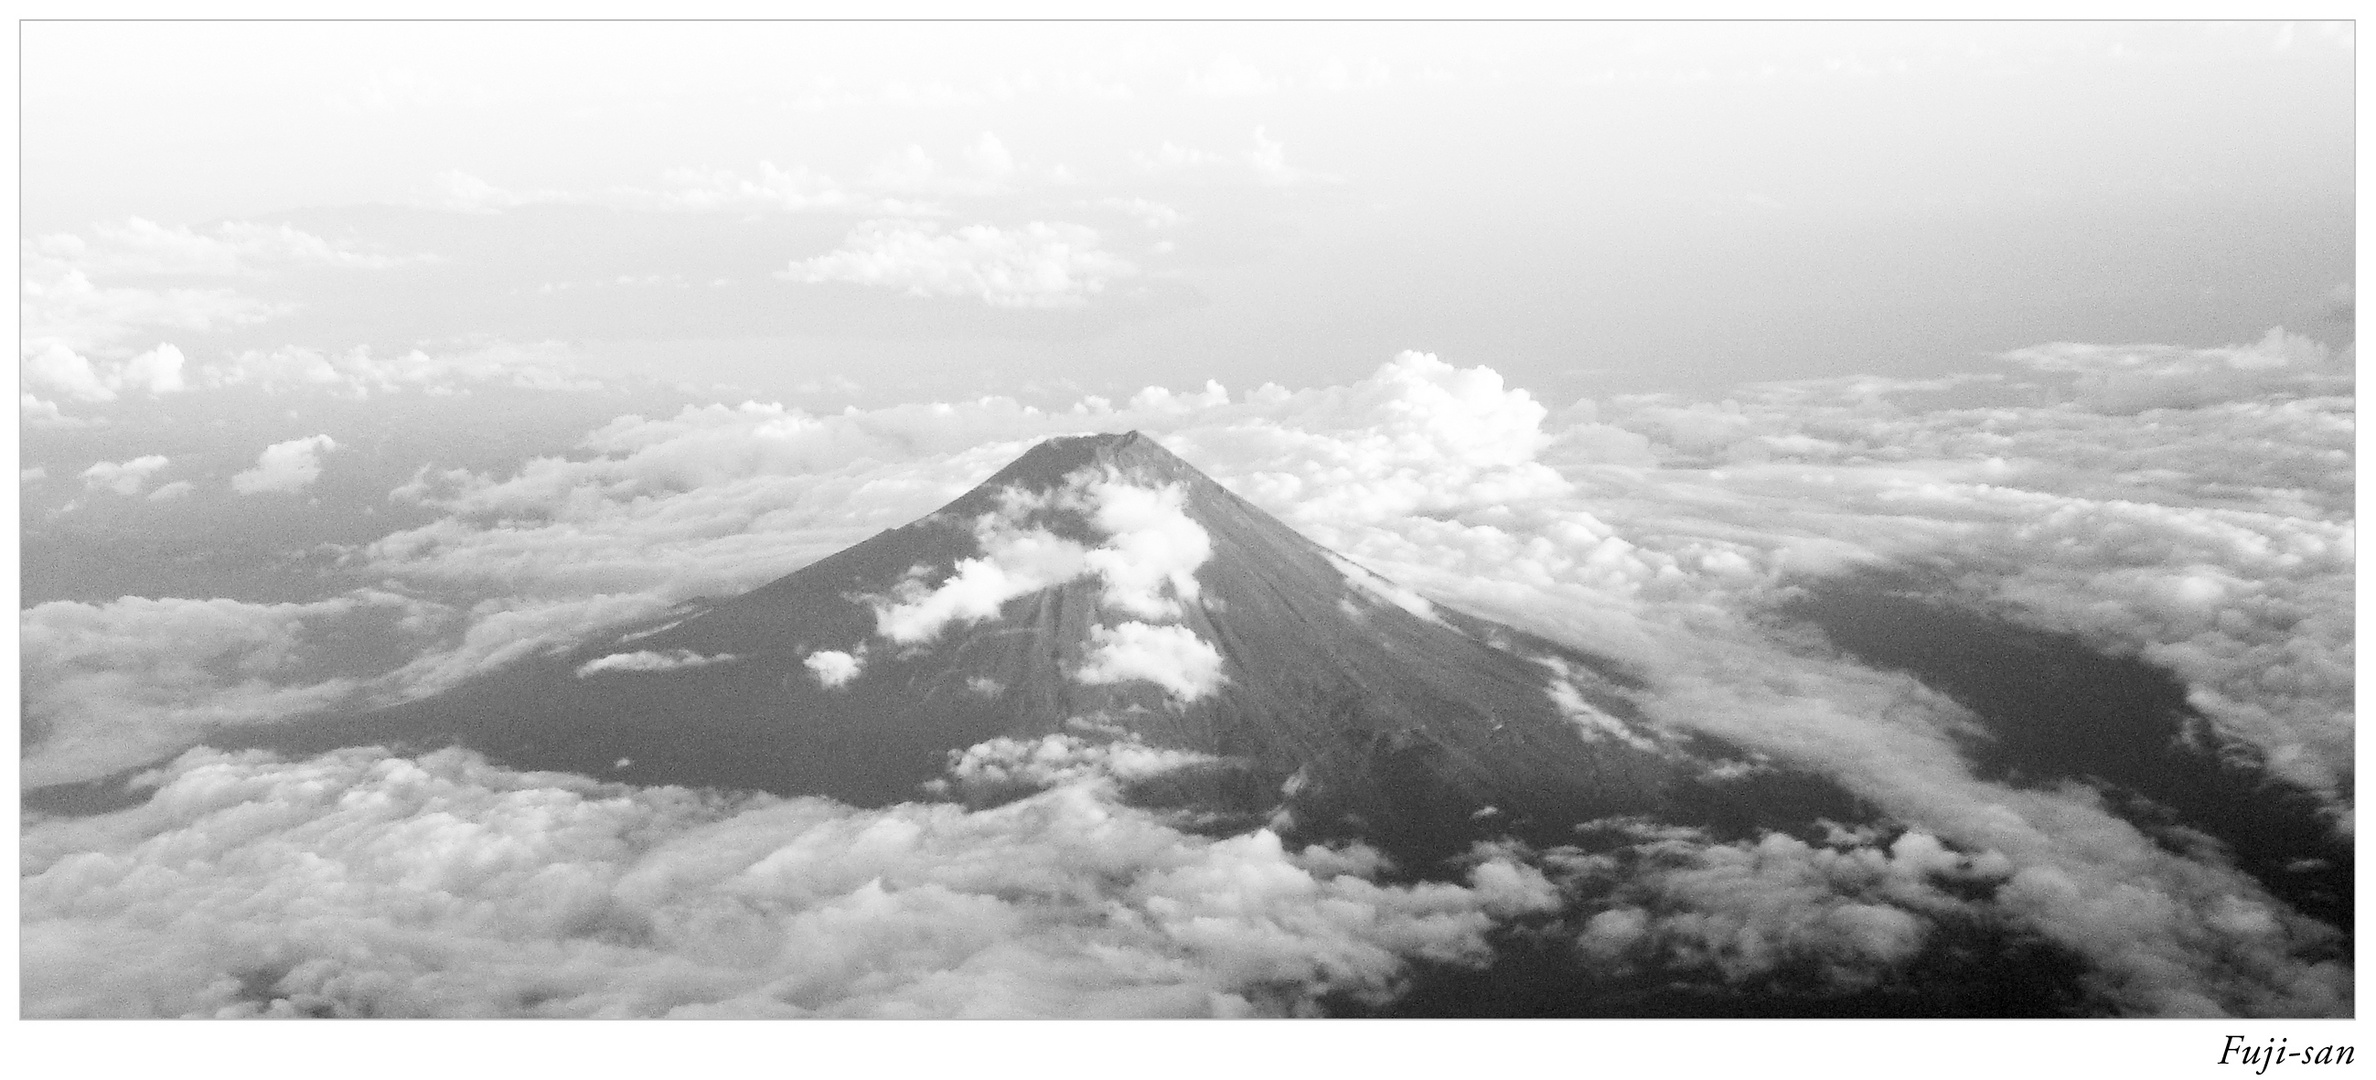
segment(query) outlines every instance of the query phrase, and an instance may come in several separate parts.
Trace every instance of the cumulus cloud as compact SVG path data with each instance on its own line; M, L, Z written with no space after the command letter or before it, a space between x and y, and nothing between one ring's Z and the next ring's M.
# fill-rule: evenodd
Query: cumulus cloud
M820 684L829 689L841 687L856 678L861 671L864 663L863 650L858 654L836 650L819 650L811 653L803 659L803 665L818 679Z
M1090 574L1101 579L1104 606L1148 618L1176 617L1200 593L1194 571L1211 556L1210 537L1183 510L1184 491L1176 484L1144 486L1118 474L1087 469L1070 476L1059 490L1037 493L1008 488L997 511L980 516L973 525L980 555L960 560L946 578L929 588L916 578L905 581L893 596L874 600L879 633L897 644L931 641L950 625L995 619L1006 602ZM1035 514L1053 508L1081 513L1104 538L1093 548L1060 536L1034 520Z
M298 265L376 269L411 260L357 249L286 226L229 221L204 231L134 219L94 226L89 237L73 233L52 234L20 243L20 371L28 405L50 412L56 397L106 403L127 392L166 393L186 388L183 352L169 343L135 354L126 343L158 329L199 332L258 323L285 313L292 308L225 288L106 284L116 277L169 278L253 276L266 270Z
M126 496L139 494L153 474L167 465L170 459L162 455L144 455L121 463L98 461L79 474L87 489L109 491Z
M1181 701L1193 701L1213 692L1227 680L1222 671L1223 660L1216 648L1182 624L1155 625L1129 620L1115 627L1099 626L1091 629L1091 653L1073 677L1082 683L1096 685L1141 680L1155 683Z
M1500 855L1482 860L1465 883L1378 884L1379 857L1361 847L1290 850L1270 831L1212 840L1115 801L1099 783L1070 783L988 810L915 803L864 812L817 799L734 799L500 770L456 750L408 760L359 749L296 763L198 750L159 772L147 805L99 818L30 822L22 841L23 1010L27 1016L1232 1016L1309 1013L1329 994L1383 1000L1412 961L1479 963L1495 920L1557 903L1556 890L1540 873Z
M177 347L163 343L152 349L117 361L93 360L52 339L26 352L21 361L20 370L24 385L79 401L103 402L116 400L120 394L137 391L154 396L186 389L183 371L186 359ZM29 400L41 400L26 391Z
M1058 732L1036 740L997 737L952 754L946 781L934 781L935 790L961 792L970 800L994 799L1017 793L1044 790L1062 783L1104 782L1124 785L1176 773L1221 765L1223 760L1197 752L1149 746L1133 740L1094 741Z
M246 290L296 269L378 270L435 259L432 255L392 254L284 226L232 221L202 229L134 219L94 226L88 234L56 233L21 243L20 366L23 412L38 423L69 424L60 402L108 403L128 396L245 385L323 389L352 396L405 387L447 392L466 381L496 378L545 389L582 388L590 382L530 349L496 343L436 357L415 350L397 358L377 358L361 346L333 356L298 348L192 356L168 341L137 349L160 332L208 333L265 322L293 311L295 306L230 288L187 281L231 278Z
M2078 634L2109 652L2141 656L2178 673L2221 732L2259 747L2284 777L2334 794L2349 774L2349 620L2353 402L2315 379L2272 385L2255 397L2160 411L2150 426L2105 411L2080 388L2072 400L2012 408L1995 403L2002 389L1982 378L1923 384L1862 379L1745 388L1721 410L1731 426L1683 445L1671 419L1688 405L1662 398L1619 399L1584 414L1548 455L1593 492L1594 512L1619 524L1633 543L1665 551L1677 571L1669 589L1762 597L1796 577L1865 565L1953 565L1967 598L2041 629ZM1647 438L1638 458L1613 463L1585 451L1620 442L1611 430ZM1912 408L1905 402L1977 394L1985 405Z
M928 588L915 579L907 580L894 596L876 601L877 632L893 642L908 644L932 641L949 627L997 618L1005 602L1066 582L1087 570L1084 547L1041 528L1020 529L1001 515L986 515L976 524L981 555L960 560L951 574L937 585Z
M1740 422L1682 447L1665 417L1685 404L1625 398L1559 417L1491 373L1410 353L1353 386L1212 395L1143 394L1129 405L1047 413L1001 399L817 418L779 407L689 409L676 418L623 420L590 438L580 458L534 461L510 479L466 477L432 497L455 516L373 545L381 571L534 590L654 590L666 600L747 586L931 509L1043 436L1138 426L1318 540L1400 580L1601 648L1628 649L1645 612L1695 613L1767 596L1789 576L1942 551L1992 566L2000 595L2055 629L2071 628L2179 667L2224 727L2267 749L2294 776L2332 789L2348 744L2347 577L2351 418L2348 398L2254 399L2171 413L2153 433L2078 407L1910 409L1895 403L1923 389L1861 383L1760 391L1734 401ZM1071 552L1056 545L1041 580L1069 574ZM2255 676L2273 663L2289 674L2278 683ZM499 529L475 524L484 514L517 522ZM2233 454L2238 437L2268 452Z
M1108 607L1145 618L1172 618L1182 613L1182 604L1195 602L1201 591L1194 572L1211 556L1211 541L1205 530L1184 512L1184 489L1175 483L1147 488L1105 477L1082 486L1092 509L1091 520L1108 539L1082 557L1086 568L1104 579L1103 603Z
M1931 835L1908 830L1886 846L1871 846L1848 834L1817 845L1783 833L1719 844L1691 830L1668 830L1614 852L1554 860L1562 884L1592 895L1593 914L1582 921L1576 947L1605 975L1648 970L1663 979L1694 978L1735 986L1791 974L1838 991L1862 989L1903 968L1923 952L1942 918L1966 921L1987 918L1984 904L1963 898L2000 887L2012 873L2006 859L1992 852L1970 855L1950 851Z
M1116 279L1137 273L1131 261L1102 250L1097 231L1077 224L1036 222L1010 229L980 223L944 233L933 221L882 221L863 223L833 252L793 263L778 276L803 283L842 282L897 289L914 296L971 296L997 308L1056 308L1078 306Z
M276 493L295 493L311 485L321 474L320 454L337 448L337 442L326 433L272 444L261 452L254 467L234 475L231 486L241 494Z
M581 664L575 671L575 677L583 678L603 672L651 672L696 668L741 660L740 656L732 654L703 655L684 649L662 652L646 650L609 654Z
M1550 409L1493 373L1412 352L1345 386L1146 394L1046 411L997 397L818 416L776 405L710 406L607 424L568 456L534 460L507 474L423 473L406 496L442 517L357 549L360 571L502 598L452 616L463 635L406 668L401 686L435 686L688 597L744 589L939 506L1047 436L1137 428L1391 585L1354 577L1353 601L1468 609L1618 660L1644 680L1632 694L1653 728L1719 735L1784 767L1818 772L1957 852L1994 852L1986 911L2083 958L2102 1007L2135 1012L2303 1015L2349 1011L2349 971L2325 955L2334 935L2298 916L2214 853L2168 851L2085 788L2016 788L1975 776L1963 746L1972 718L1913 678L1861 668L1766 614L1807 580L1865 565L1943 567L1961 596L2007 618L2168 668L2219 732L2259 747L2279 775L2320 792L2350 822L2354 401L2301 358L2186 407L2158 406L2149 428L2075 377L2061 400L1987 375L1920 382L1856 379L1737 388L1724 403L1640 395ZM1627 862L1644 880L1601 926L1614 956L1750 974L1750 957L1842 957L1842 986L1888 971L1907 947L1932 940L1933 909L1839 883L1818 850L1758 851L1731 842ZM1022 513L975 535L1003 582L951 573L889 603L917 602L951 581L986 587L912 625L956 625L1021 579L1079 580L1098 545L1068 540L1030 557L998 546L1030 535ZM1182 578L1139 570L1122 588L1100 579L1113 618L1100 643L1179 646L1164 666L1190 691L1193 634L1147 611L1188 609ZM1801 924L1699 887L1713 881L1822 882L1831 892ZM27 649L29 695L56 663ZM1151 525L1148 552L1194 552ZM1131 505L1159 524L1160 494ZM1696 904L1707 920L1666 922Z

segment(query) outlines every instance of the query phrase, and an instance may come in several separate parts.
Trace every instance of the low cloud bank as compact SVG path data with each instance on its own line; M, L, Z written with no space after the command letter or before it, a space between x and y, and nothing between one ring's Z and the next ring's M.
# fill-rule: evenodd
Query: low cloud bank
M374 581L485 598L465 606L355 592L311 606L168 600L38 606L24 613L29 783L162 759L218 722L296 714L349 695L421 693L692 597L741 591L938 507L1048 436L1137 429L1380 578L1370 593L1418 611L1450 603L1616 659L1645 679L1635 702L1656 727L1721 736L1787 767L1822 773L1953 852L1993 853L1990 911L2086 960L2103 1007L2136 1012L2307 1015L2350 1011L2349 975L2327 929L2301 919L2210 850L2174 854L2107 809L2089 789L2021 789L1979 778L1958 746L1972 719L1928 686L1855 664L1769 614L1805 580L1865 567L1926 567L1964 604L2167 668L2221 735L2253 745L2279 777L2312 791L2351 829L2354 482L2349 357L2282 335L2225 349L2051 347L2018 359L2031 373L1917 381L1868 378L1743 387L1719 403L1640 395L1549 408L1491 372L1408 353L1347 387L1147 392L1051 412L996 398L817 416L775 405L711 406L605 424L568 457L537 458L506 474L424 471L396 495L441 517L352 549L351 566ZM1664 904L1715 904L1709 880L1835 880L1830 855L1750 849L1642 856L1602 933L1614 957L1705 955L1704 971L1750 970L1755 948L1708 946L1690 927L1749 926L1783 956L1816 943L1844 951L1843 986L1896 961L1934 909L1891 899L1916 925L1877 909L1870 888L1804 908L1809 921L1667 924ZM1107 503L1109 532L1147 540L1101 567L1091 546L988 526L980 582L961 572L889 601L895 611L962 582L983 596L912 609L914 634L967 617L1022 582L1101 572L1115 641L1193 595L1193 538L1165 526L1160 493ZM411 658L392 672L326 675L306 661L316 636L362 610L384 611ZM1219 999L1153 996L1139 1012L1201 1011ZM1292 1008L1226 981L1194 985L1265 1008ZM203 610L239 629L219 634L177 629ZM1185 651L1171 656L1181 692L1198 686ZM1047 1008L1090 1007L1062 990Z
M1557 903L1541 873L1501 856L1484 859L1465 883L1378 884L1379 856L1362 847L1288 849L1268 830L1219 840L1193 835L1113 800L1108 783L1084 777L990 810L917 803L864 812L817 799L725 798L497 769L458 751L405 760L358 749L298 763L197 750L163 771L148 805L106 817L31 823L23 839L24 1013L29 1016L1232 1016L1307 1013L1326 995L1384 998L1410 959L1481 962L1495 918Z

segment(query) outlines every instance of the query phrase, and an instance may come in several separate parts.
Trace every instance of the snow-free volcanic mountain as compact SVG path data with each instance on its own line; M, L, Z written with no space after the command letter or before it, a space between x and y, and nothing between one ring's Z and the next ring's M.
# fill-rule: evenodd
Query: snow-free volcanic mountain
M704 601L423 700L335 722L314 721L251 734L247 743L297 751L370 742L415 749L460 743L516 767L569 770L622 781L768 790L877 805L941 793L981 743L1020 761L1124 752L1163 763L1169 799L1260 812L1285 802L1303 819L1413 839L1470 823L1557 828L1594 817L1663 811L1704 786L1708 765L1676 739L1631 717L1613 666L1531 635L1434 604L1317 545L1136 432L1047 440L942 509L729 600Z

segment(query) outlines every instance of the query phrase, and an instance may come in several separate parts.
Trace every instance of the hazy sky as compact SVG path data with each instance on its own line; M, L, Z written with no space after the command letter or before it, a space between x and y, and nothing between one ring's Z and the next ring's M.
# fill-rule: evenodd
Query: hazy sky
M27 242L141 221L209 236L228 222L291 227L369 258L299 260L233 290L264 307L108 342L127 353L170 339L197 365L217 351L558 343L596 371L638 370L831 408L940 394L1126 392L1151 383L1301 386L1359 375L1406 347L1493 367L1550 401L1630 390L1709 390L1748 379L1965 370L1990 354L2055 340L2229 344L2278 326L2338 340L2334 301L2352 274L2352 39L2348 28L2227 23L776 24L36 23L24 32L23 225Z

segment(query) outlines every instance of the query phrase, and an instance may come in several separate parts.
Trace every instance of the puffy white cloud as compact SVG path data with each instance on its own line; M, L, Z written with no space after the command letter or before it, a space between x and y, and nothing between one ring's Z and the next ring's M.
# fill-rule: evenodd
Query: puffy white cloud
M47 400L30 393L20 393L20 422L27 427L42 428L68 428L100 425L103 421L83 417L66 416L56 402Z
M858 654L836 650L819 650L811 653L803 659L803 665L827 688L838 688L855 679L862 670L864 660L862 648Z
M2325 395L2324 376L2269 383L2257 397L2155 412L2148 424L2087 401L2000 405L2011 389L1982 378L1915 383L1863 379L1745 388L1719 411L1728 426L1702 429L1698 443L1678 435L1672 416L1693 406L1662 399L1624 399L1579 414L1550 457L1589 491L1594 509L1636 545L1660 549L1690 576L1673 579L1686 592L1765 598L1794 577L1871 564L1950 565L1972 598L2038 629L2076 633L2108 652L2142 656L2177 673L2222 733L2257 745L2285 778L2336 793L2350 764L2350 616L2353 401ZM1652 439L1651 459L1609 461L1584 451L1613 443L1612 425ZM2162 350L2180 357L2256 350ZM1980 404L1923 405L1960 396ZM2317 353L2299 341L2283 356Z
M161 327L199 331L255 323L289 309L225 289L109 286L98 282L120 275L183 277L249 275L271 268L301 265L377 269L423 258L389 256L326 240L286 225L228 222L204 231L134 219L94 226L91 237L70 233L52 234L21 243L21 354L28 377L89 400L107 400L105 392L139 386L157 393L179 388L180 353L168 345L129 360L83 358L85 354L109 348L143 329Z
M908 644L932 641L951 625L995 619L1006 602L1070 580L1087 570L1084 547L1041 528L1018 529L995 514L985 515L976 527L982 555L960 560L948 578L928 589L918 580L908 579L893 596L876 600L877 631L893 642Z
M995 619L1006 602L1089 574L1103 582L1101 601L1106 607L1147 618L1178 617L1182 601L1193 601L1200 591L1194 573L1210 556L1210 536L1183 511L1184 492L1176 483L1144 487L1128 477L1086 469L1070 477L1060 489L1036 494L1013 488L1003 492L999 510L979 516L973 527L981 554L960 560L945 579L929 588L919 579L904 581L892 596L874 599L879 633L897 643L908 644L933 640L949 625ZM1053 508L1083 513L1104 538L1092 549L1033 523L1034 514Z
M1466 883L1380 884L1371 879L1383 861L1363 848L1289 850L1269 831L1211 840L1114 801L1101 781L1075 781L989 810L916 803L863 812L821 800L726 799L497 769L453 750L413 760L354 750L299 763L195 751L160 772L148 804L106 817L30 822L22 839L23 1010L27 1016L1121 1016L1298 1014L1332 993L1382 1000L1411 961L1479 962L1494 921L1557 903L1543 875L1498 854L1481 860Z
M993 796L1020 790L1041 790L1061 784L1093 780L1107 780L1125 784L1177 772L1216 765L1220 759L1196 752L1150 746L1127 740L1097 742L1058 732L1035 740L1000 737L982 742L951 756L949 779L970 797Z
M1554 860L1566 886L1591 892L1596 910L1581 926L1578 948L1607 974L1649 970L1662 979L1703 978L1734 985L1793 974L1834 989L1861 990L1920 956L1941 916L1967 921L1985 917L1984 903L1958 897L2001 885L2011 872L2001 855L1959 855L1918 830L1905 832L1885 848L1862 844L1850 835L1819 846L1779 832L1725 845L1685 831L1636 843L1613 854Z
M1109 476L1084 485L1083 494L1091 507L1091 520L1108 538L1082 557L1086 567L1104 580L1103 602L1107 607L1144 618L1177 618L1184 603L1195 602L1201 591L1194 573L1212 555L1208 533L1184 512L1184 491L1177 483L1145 488Z
M295 493L311 485L321 474L320 454L337 448L337 442L327 433L271 444L259 454L256 465L233 476L232 487L241 494L276 493Z
M2152 432L2090 410L2053 406L1908 409L1897 401L1957 388L1860 381L1765 390L1736 399L1741 439L1674 449L1631 430L1666 431L1654 410L1685 407L1635 399L1568 411L1552 431L1545 408L1492 374L1409 353L1353 386L1229 395L1140 394L1130 405L1045 413L999 399L817 418L777 407L689 409L674 419L621 421L588 440L588 459L535 461L508 480L469 479L440 501L457 516L375 546L381 570L539 590L654 589L667 600L747 586L924 512L1046 435L1140 427L1315 538L1406 582L1499 610L1563 608L1559 632L1614 646L1630 634L1644 602L1685 612L1765 597L1787 576L1941 552L2018 572L1998 589L2052 628L2071 628L2182 667L2224 728L2264 746L2293 777L2331 787L2347 743L2347 569L2351 416L2348 398L2273 398L2167 413ZM2253 606L2208 608L2157 582L2191 575L2249 583ZM2241 539L2156 546L2141 539L2166 534ZM2274 661L2286 676L2249 686Z
M1189 628L1178 624L1153 625L1133 620L1114 627L1100 626L1091 628L1091 653L1074 675L1079 682L1096 685L1141 680L1154 682L1182 701L1194 701L1216 690L1227 681L1220 652Z
M684 648L665 652L646 650L609 654L581 664L574 673L579 679L603 672L650 672L696 668L741 660L740 656L732 654L703 655Z
M2106 414L2107 398L2059 401L2001 379L1853 380L1739 388L1727 405L1638 396L1550 411L1491 372L1408 353L1346 387L1162 392L1050 412L995 398L816 416L774 405L716 406L607 424L569 457L533 460L508 476L423 473L406 495L446 516L357 551L367 573L499 597L454 618L463 639L445 640L374 690L415 693L688 597L747 588L945 503L1045 436L1136 428L1375 574L1349 601L1469 609L1616 659L1646 680L1635 699L1656 729L1714 733L1786 766L1825 774L1927 836L2003 859L1987 911L2086 959L2105 1007L2141 1012L2305 1015L2349 1010L2349 970L2320 956L2330 939L2216 856L2167 851L2084 789L2016 788L1975 777L1960 744L1972 718L1913 679L1858 667L1765 614L1804 580L1864 565L1946 566L1962 595L2000 616L2168 667L2221 733L2259 746L2281 775L2325 793L2349 823L2354 402L2312 371L2144 418ZM1888 969L1918 939L1930 909L1839 887L1800 923L1660 870L1602 928L1670 961L1696 947L1710 971L1755 969L1745 957L1842 956L1845 983ZM1639 863L1732 879L1833 882L1823 854L1741 851ZM981 557L1009 577L981 596L1001 595L1020 578L1070 580L1090 572L1090 545L1048 549L1046 565L1000 549L994 528ZM1144 629L1105 628L1100 642L1179 646L1163 663L1190 690L1193 634L1112 602ZM1160 492L1139 501L1151 547L1185 561L1195 544L1163 542ZM1189 597L1168 573L1111 594L1173 605ZM1660 921L1695 904L1710 916L1694 924ZM28 688L50 660L27 651Z
M191 481L179 480L160 485L145 497L152 501L162 501L186 497L195 490L195 486Z
M81 401L114 401L122 392L141 391L155 396L187 388L183 373L186 358L176 346L165 342L150 350L116 361L94 361L51 339L23 356L20 368L24 383Z
M1131 261L1102 250L1097 232L1081 224L1034 222L1012 229L977 223L945 233L932 221L884 221L863 223L833 252L793 263L777 276L809 284L835 281L898 289L915 296L970 296L996 307L1053 308L1077 306L1104 290L1111 280L1137 273Z
M124 496L139 494L154 473L163 468L170 462L164 455L145 455L119 463L102 461L92 464L79 475L89 490L107 490Z

